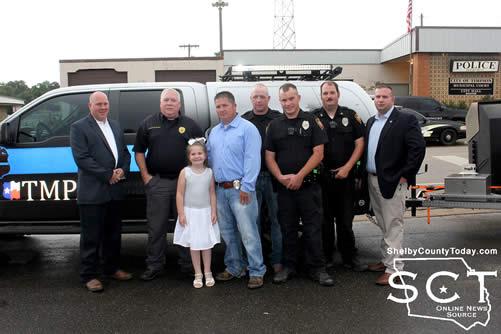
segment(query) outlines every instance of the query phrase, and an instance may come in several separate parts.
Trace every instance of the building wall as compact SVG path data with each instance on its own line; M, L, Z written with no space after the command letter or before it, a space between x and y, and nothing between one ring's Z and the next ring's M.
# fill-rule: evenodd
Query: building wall
M263 50L224 50L224 66L247 65L292 65L321 64L327 65L334 64L343 66L346 64L379 64L381 57L381 50L372 50L368 49L351 50L347 49L335 50L309 49L308 50L296 49L278 50L272 49L267 49Z
M90 60L60 60L60 84L62 88L68 86L68 74L77 72L78 70L91 69L112 69L118 72L127 72L128 82L155 82L155 71L178 70L185 70L189 71L198 70L215 70L218 76L224 74L223 60L214 58L212 59L183 58L179 59L128 59Z
M429 96L431 92L430 91L430 82L436 74L430 71L430 54L420 53L418 54L413 54L412 59L413 64L412 87L412 95L419 96Z
M352 80L368 91L372 91L377 82L383 82L389 84L408 84L408 65L404 62L391 63L374 65L343 65L343 73L335 79L342 80Z
M11 108L7 106L4 106L0 105L0 121L6 118L9 114L11 110L10 110Z

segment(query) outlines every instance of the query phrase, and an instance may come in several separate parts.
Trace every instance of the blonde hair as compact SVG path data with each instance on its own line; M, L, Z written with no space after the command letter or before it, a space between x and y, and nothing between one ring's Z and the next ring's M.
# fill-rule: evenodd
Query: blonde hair
M186 152L188 166L191 166L192 164L189 158L191 150L191 148L192 148L196 146L201 147L205 155L204 166L207 167L208 167L208 154L207 149L204 143L200 141L196 141L191 144L187 145Z

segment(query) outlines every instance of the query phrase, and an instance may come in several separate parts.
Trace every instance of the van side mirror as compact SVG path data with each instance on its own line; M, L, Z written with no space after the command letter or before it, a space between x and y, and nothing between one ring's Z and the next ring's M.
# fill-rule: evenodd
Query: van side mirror
M9 145L14 143L13 137L10 132L10 122L2 122L0 128L0 145Z
M8 123L5 123L5 122L1 124L0 129L0 144L4 145L7 144L8 144Z

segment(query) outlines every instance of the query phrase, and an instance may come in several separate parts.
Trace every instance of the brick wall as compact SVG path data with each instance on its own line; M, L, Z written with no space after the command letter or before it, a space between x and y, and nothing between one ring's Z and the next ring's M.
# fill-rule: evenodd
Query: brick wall
M463 101L468 104L472 102L480 100L486 96L482 95L449 95L448 89L449 85L449 78L493 78L494 89L492 98L501 99L501 72L487 73L450 73L450 64L451 60L497 60L501 62L501 54L488 55L484 54L475 55L469 54L461 54L419 53L413 55L413 95L420 96L431 96L440 101Z

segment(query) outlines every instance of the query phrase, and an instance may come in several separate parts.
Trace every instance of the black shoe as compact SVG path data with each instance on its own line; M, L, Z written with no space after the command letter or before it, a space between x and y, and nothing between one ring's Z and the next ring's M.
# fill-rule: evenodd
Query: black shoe
M288 280L293 276L295 275L295 271L287 267L284 267L282 270L274 274L273 281L273 283L278 284L284 283Z
M318 270L318 271L311 273L310 274L310 278L318 283L323 286L333 286L334 284L334 280L332 276L328 274L325 270Z
M350 261L344 262L343 261L343 266L347 269L351 270L355 272L363 272L368 270L368 265L366 264L361 263L359 259L357 258L355 258Z
M1 253L0 254L0 265L4 264L8 264L11 259L10 258L7 254Z
M146 281L150 281L154 279L158 276L162 274L162 270L157 270L147 269L140 277L141 280Z
M193 277L195 274L194 270L192 266L188 267L189 266L180 266L179 272L184 276L187 277Z

